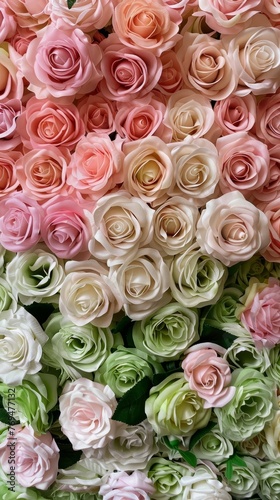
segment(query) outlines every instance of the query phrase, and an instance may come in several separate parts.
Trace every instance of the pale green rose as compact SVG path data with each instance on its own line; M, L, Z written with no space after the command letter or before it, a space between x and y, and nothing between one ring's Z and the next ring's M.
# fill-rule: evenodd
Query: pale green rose
M280 460L274 461L263 462L261 465L260 480L260 491L262 500L279 500L280 496Z
M199 459L204 460L208 460L216 464L219 464L228 458L234 453L234 449L232 443L227 437L222 435L222 434L218 428L214 428L202 437L191 450L195 455Z
M189 249L183 253L176 255L171 262L170 269L170 287L173 298L186 307L202 307L213 304L218 300L221 295L228 273L227 268L218 260L208 255L202 253L196 249Z
M244 333L244 336L238 336L227 350L224 357L232 367L237 368L252 368L256 369L262 373L266 371L270 365L269 353L269 349L264 347L260 350L256 348L255 344L251 336L248 331L240 327ZM233 327L230 332L234 333L235 329Z
M263 446L264 451L269 460L276 460L280 459L280 408L276 413L274 417L271 421L267 423L264 429L264 435L266 440ZM280 398L278 396L278 403L280 402Z
M221 432L231 440L239 442L250 438L256 435L263 430L264 426L274 417L277 406L275 383L255 369L247 368L235 370L232 375L232 380L231 384L236 387L236 391L231 401L221 408L215 408L214 410L217 416L219 425Z
M169 499L176 500L182 500L183 488L180 482L181 478L187 473L188 469L187 464L176 462L160 457L154 457L148 462L146 470L147 475L153 482L154 487L156 488L156 492L152 495L151 499L160 499L165 500Z
M14 294L13 290L11 286L7 281L5 275L3 274L0 278L0 313L9 309L10 309L14 312L16 311L17 307L17 300Z
M236 499L247 498L251 498L251 496L257 492L259 486L260 468L260 464L258 460L254 458L250 457L242 457L247 466L232 464L232 477L229 479L225 479L227 483L230 488L231 493ZM222 464L218 469L224 474L226 470L226 464Z
M159 364L153 362L145 353L133 348L126 348L122 346L118 346L118 348L113 352L107 358L95 373L95 381L110 387L118 398L122 397L125 393L146 376L152 378L155 373L162 370Z
M80 377L96 371L99 367L107 358L114 343L114 338L109 328L103 328L95 326L90 323L82 326L78 326L74 324L68 319L59 313L52 314L44 325L44 327L49 339L43 349L43 355L42 360L45 365L50 366L61 371L60 380L60 385L63 385L68 378L75 380Z
M211 306L205 311L203 315L203 319L201 322L201 328L206 321L207 325L217 328L221 330L224 323L233 323L237 321L235 313L237 302L242 293L238 288L233 287L229 288L225 288L222 293L221 297L219 299L215 304Z
M25 488L22 486L20 486L16 481L14 486L7 482L7 477L3 478L1 476L0 483L0 496L1 500L44 500L48 497L42 495L40 491L36 489L30 488ZM14 491L10 488L13 487Z
M179 359L180 355L184 353L192 344L199 340L198 331L198 316L196 311L187 308L177 302L173 302L161 308L156 312L141 321L135 322L133 327L132 334L134 343L137 348L144 351L155 358L160 362Z
M52 488L53 490L57 492L61 490L72 491L78 493L86 493L97 494L101 485L103 484L103 480L109 472L105 465L93 458L83 458L73 465L65 469L60 469L56 480Z
M49 425L48 412L57 404L57 379L54 375L42 373L31 375L27 375L20 385L12 388L0 382L0 394L3 399L3 405L10 415L13 410L13 417L23 425L32 425L35 431L42 433L47 432Z
M229 493L230 489L223 481L219 479L214 471L215 469L212 463L212 467L204 464L200 464L194 468L189 468L188 473L181 478L181 484L183 487L183 491L182 500L212 500L216 499L221 500L231 500L232 498Z
M269 350L269 360L270 362L267 368L266 375L276 382L277 386L280 386L280 344L276 344L273 348Z
M227 284L233 283L239 285L244 291L249 284L250 278L256 278L260 281L263 282L272 276L279 278L280 276L280 266L279 264L266 261L263 257L258 254L256 254L247 261L239 263L236 267L238 268L235 273L231 274L227 281Z
M149 398L146 400L145 411L148 419L158 436L170 435L175 436L186 436L207 425L211 415L211 409L204 409L204 401L200 398L195 390L191 390L188 383L185 378L183 373L179 372L170 375L162 382L151 389Z
M40 302L42 301L58 303L58 297L55 297L61 287L65 277L63 261L50 252L39 247L23 253L19 253L7 264L6 273L6 277L18 299L25 305L29 305L35 302Z

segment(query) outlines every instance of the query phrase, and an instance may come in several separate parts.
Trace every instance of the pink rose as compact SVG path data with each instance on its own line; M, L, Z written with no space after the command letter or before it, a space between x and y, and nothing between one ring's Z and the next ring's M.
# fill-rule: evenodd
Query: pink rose
M122 0L115 8L112 20L113 28L122 43L130 47L136 47L145 51L153 52L156 55L160 55L162 52L171 48L177 43L180 38L178 34L178 24L172 21L169 12L164 5L157 0L151 2L148 0Z
M279 4L279 0L264 0L263 3L262 11L268 18L273 25L279 25L280 23L280 15Z
M257 108L257 119L255 127L255 132L258 138L262 141L269 145L278 145L280 141L280 122L279 118L280 98L280 90L274 95L270 95L260 101L259 102Z
M269 228L271 241L268 247L262 253L265 259L271 262L280 262L280 205L279 198L277 197L265 206L263 210L268 220L268 224Z
M17 22L20 27L29 28L35 31L42 29L49 21L49 16L46 12L46 7L48 3L48 0L36 0L35 2L32 0L5 0L7 7L14 13Z
M18 54L22 56L26 53L28 47L31 41L36 38L36 34L31 30L27 28L22 28L19 26L17 26L17 31L14 36L10 39L10 43L11 45Z
M20 99L14 99L4 102L0 102L0 151L14 149L21 143L21 139L16 127L16 120L20 115L22 111L22 105Z
M117 405L117 401L113 392L108 385L106 386L100 384L84 378L80 378L73 382L66 382L59 400L60 412L59 420L61 425L62 432L67 436L71 443L74 450L83 450L101 448L105 446L109 440L115 437L116 422L112 420L112 417Z
M261 284L258 291L258 284L249 286L249 290L251 287L251 293L246 292L248 296L245 303L245 307L241 315L241 322L250 333L258 348L264 347L271 348L280 343L280 303L279 299L280 295L280 282L274 278L270 278L267 284ZM254 297L252 291L255 292Z
M200 10L197 14L195 11L194 15L205 15L205 19L208 26L220 33L231 34L239 33L242 29L244 23L257 13L261 11L261 0L236 0L233 2L217 2L214 0L198 0L198 3Z
M94 132L97 134L112 134L115 130L115 118L116 110L114 104L111 100L104 97L102 93L86 96L79 102L77 106L81 117L85 125L86 133Z
M214 108L215 120L221 129L224 136L235 132L248 132L254 126L256 118L256 100L253 95L249 95L242 97L234 95L229 95L226 99L216 102Z
M49 146L48 149L34 149L21 156L16 163L15 169L17 178L20 183L23 190L30 197L39 201L44 201L58 194L63 195L67 193L66 176L66 170L71 158L69 151L65 148L59 149L53 146Z
M15 449L14 459L15 461L15 477L18 484L26 488L33 487L46 491L55 480L58 472L59 449L50 432L39 435L35 434L34 429L29 425L23 428L19 425L13 425L14 437L12 441L9 433L5 440L0 445L0 462L3 470L8 476L11 472L11 463L9 459L11 457L12 443L14 443Z
M134 98L138 98L147 94L154 88L158 81L161 73L161 61L152 53L133 47L127 47L120 42L116 34L111 34L108 38L101 42L100 46L104 52L101 63L101 70L104 76L99 85L100 90L106 98L121 101L129 101Z
M237 190L243 193L243 195L248 197L253 194L255 190L259 188L265 184L269 174L270 157L267 146L260 141L251 136L246 132L237 132L220 138L216 142L219 158L220 179L219 186L223 194L224 193Z
M160 55L160 57L162 64L162 70L161 75L157 84L155 88L164 94L168 96L177 91L181 89L183 84L183 76L182 78L183 70L181 64L176 54L173 50L169 50Z
M222 354L223 349L213 344L199 344L192 347L187 351L187 355L182 362L182 366L186 380L189 382L190 389L196 391L201 398L205 400L204 408L219 407L225 406L232 398L235 392L235 387L230 387L231 377L231 373L229 365L227 361L218 355L217 350Z
M48 247L57 257L65 259L73 259L74 257L79 260L87 259L90 255L88 251L88 243L91 237L91 227L83 209L79 204L76 198L69 196L66 199L62 196L57 195L49 200L42 206L44 213L41 230L42 238Z
M254 191L254 196L258 201L269 202L279 197L280 195L280 144L279 144L269 149L270 159L269 172L268 177L266 181L263 186L260 186L260 188Z
M68 28L73 28L77 27L86 32L90 32L94 30L104 28L109 23L113 10L113 2L110 0L79 0L69 9L66 2L63 0L50 0L49 4L45 12L49 12L51 19L58 27L63 29Z
M67 184L71 186L80 192L82 196L86 195L91 199L96 200L112 189L118 184L122 183L123 179L123 164L124 154L121 152L120 147L116 141L111 141L107 135L98 135L90 132L87 136L82 138L77 145L72 157L71 161L67 169L67 176L66 180Z
M126 472L114 472L110 474L105 484L102 485L99 491L100 495L102 495L103 500L149 500L155 492L155 488L151 479L150 479L141 471L135 471L130 475Z
M40 239L40 231L43 213L41 207L36 201L31 199L27 195L20 193L12 193L0 202L0 243L5 248L13 252L22 252L28 250L38 243Z
M23 85L22 74L18 70L15 64L12 59L11 54L12 46L5 42L4 46L1 47L0 56L0 102L7 102L8 100L21 99L23 95Z
M0 43L4 42L6 39L10 39L15 33L17 28L17 23L13 14L8 10L7 6L3 0L1 0L0 5Z
M56 98L70 97L72 101L77 96L92 92L96 87L102 76L97 67L101 59L102 53L100 47L96 44L92 44L88 36L78 29L70 31L62 31L51 24L37 36L37 38L31 41L24 56L20 59L18 64L23 74L29 83L28 89L34 92L37 99L45 99L52 96Z
M76 144L84 134L84 125L76 107L74 104L63 105L46 99L42 100L37 99L33 97L26 103L26 109L17 120L17 127L18 131L21 136L24 146L29 149L37 148L45 148L49 146L63 147L67 147L72 151Z
M7 197L11 193L18 189L19 189L19 182L16 173L15 165L17 160L22 156L20 152L14 151L4 152L0 151L0 199Z

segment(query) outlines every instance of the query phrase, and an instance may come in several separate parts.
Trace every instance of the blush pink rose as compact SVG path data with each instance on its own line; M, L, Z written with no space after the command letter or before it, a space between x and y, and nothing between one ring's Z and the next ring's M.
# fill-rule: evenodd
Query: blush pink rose
M270 158L267 146L262 142L251 136L246 132L237 132L223 137L219 138L216 143L219 159L220 178L219 185L222 193L238 190L246 197L254 194L254 190L258 189L266 183L269 173Z
M164 51L170 49L177 43L180 38L178 34L178 23L174 23L171 18L169 12L166 8L160 1L156 0L152 2L148 0L122 0L115 8L112 19L113 29L123 44L130 47L136 47L146 52L152 52L158 56Z
M279 25L280 23L280 17L279 0L263 0L262 11L268 18L273 25Z
M12 441L9 432L7 437L0 445L0 462L3 470L8 476L11 472L11 464L9 459L12 442L15 442L15 477L18 484L26 488L34 487L40 490L47 490L56 479L58 471L59 449L50 432L38 435L34 431L31 425L26 426L23 428L19 425L13 425L14 437Z
M260 101L259 102L257 108L257 116L258 118L255 125L255 132L258 138L262 141L269 145L278 145L280 141L280 119L279 115L280 101L280 90L276 94L268 96Z
M11 54L12 49L11 45L6 43L1 47L0 54L0 102L5 102L9 100L17 99L21 99L23 95L23 89L24 91L22 74L18 70L15 64L12 59Z
M16 162L22 155L20 152L14 151L4 152L0 151L0 199L7 197L11 193L20 188L19 181L17 177L15 168Z
M63 148L59 149L51 145L48 149L34 149L21 156L16 163L15 168L16 176L24 192L32 198L42 202L58 194L62 195L67 194L68 188L66 184L66 173L67 167L70 162L71 156L68 150Z
M34 3L34 0L5 0L7 7L14 13L17 22L19 26L24 28L28 28L34 31L42 29L50 20L49 16L46 12L46 8L49 0L36 0Z
M38 99L45 99L51 97L59 98L68 97L72 100L77 96L92 92L96 87L102 76L98 68L102 55L99 45L95 44L91 44L90 38L80 30L76 29L69 31L65 31L58 29L54 26L50 25L37 36L37 38L31 41L24 56L19 61L19 68L29 83L28 89L33 92Z
M0 201L0 243L5 248L13 252L22 252L28 250L38 243L40 239L40 232L43 215L42 209L38 203L27 196L19 192L20 193L12 193L6 198Z
M90 255L88 248L89 241L92 235L90 223L83 209L74 197L68 196L66 199L62 196L58 195L46 202L42 207L44 211L44 216L42 222L41 232L42 238L48 247L57 257L65 259L73 259L80 260L87 259Z
M234 95L229 95L226 99L216 102L214 106L215 121L221 129L223 135L231 134L235 132L248 132L254 126L256 118L256 100L254 96L249 94L249 95L242 97Z
M31 30L27 28L22 28L19 26L17 26L17 30L15 34L9 41L14 50L20 55L23 56L26 52L29 45L32 40L36 38L36 34Z
M230 34L234 34L239 32L242 30L244 23L257 13L261 11L261 0L240 0L220 2L213 0L198 0L198 4L200 11L194 13L194 15L204 15L207 25L219 33Z
M262 252L263 257L270 262L280 262L280 205L279 196L272 201L267 204L263 209L264 212L268 220L271 241L269 245L266 250Z
M123 183L123 165L124 155L116 141L111 141L107 135L98 135L90 132L86 137L82 138L77 145L72 157L71 161L67 169L67 174L66 183L80 192L82 196L86 195L91 199L96 200L112 189L118 184Z
M60 104L46 99L42 100L33 97L26 103L26 109L17 120L17 128L23 143L27 149L40 148L45 148L49 146L66 147L73 150L77 143L84 134L85 130L84 124L79 114L77 107L73 104Z
M270 159L269 174L265 184L258 189L254 191L254 196L258 202L262 202L262 201L267 203L275 199L280 197L280 144L279 144L269 149Z
M7 8L7 6L4 1L1 0L0 5L0 43L4 42L5 40L9 39L15 34L17 27L17 23L15 18L11 11Z
M21 138L16 127L16 122L17 118L21 115L22 111L22 105L20 99L14 99L4 102L0 102L0 151L15 149L21 142Z
M245 303L245 308L241 315L241 322L250 333L258 348L264 347L271 348L280 343L280 303L279 299L280 295L280 282L274 278L270 278L266 287L263 283L259 291L256 285L254 297L251 291Z
M115 105L111 100L104 97L102 93L98 93L93 95L85 96L77 105L80 115L85 125L86 132L88 133L93 132L97 134L112 134L115 130L115 116L116 112Z
M113 472L108 477L105 484L102 485L99 491L100 495L102 495L103 500L149 500L156 491L152 481L141 471L136 470L130 475L126 472Z
M46 10L46 12L50 14L51 19L56 26L63 29L68 28L72 29L76 27L80 28L84 32L90 32L96 29L104 28L109 22L111 18L113 10L113 2L110 0L78 0L69 10L67 3L63 0L50 0Z
M184 371L184 375L189 384L191 390L195 390L204 401L204 408L219 407L225 406L232 398L235 392L235 387L230 387L231 379L231 373L229 365L227 361L218 355L216 348L220 351L222 349L214 344L200 344L191 348L187 351L187 355L182 362L182 367Z
M160 55L162 66L162 71L159 79L157 84L155 88L164 94L168 96L181 89L183 84L183 76L182 78L183 70L181 64L176 54L173 50L169 50Z
M130 101L131 99L141 97L147 94L154 88L158 81L160 76L162 67L160 59L148 51L144 51L138 48L125 46L119 40L116 34L111 34L108 38L101 42L100 46L104 52L101 63L101 71L104 76L99 85L100 90L106 98L121 101Z

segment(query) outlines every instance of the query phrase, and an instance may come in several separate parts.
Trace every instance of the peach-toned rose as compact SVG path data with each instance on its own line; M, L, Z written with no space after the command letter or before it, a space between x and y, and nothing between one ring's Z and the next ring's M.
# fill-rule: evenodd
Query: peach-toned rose
M21 99L23 95L23 83L22 76L15 65L10 56L11 46L5 42L0 45L0 102L15 99Z
M22 105L20 99L12 99L5 102L0 102L0 150L5 151L14 149L21 143L21 139L19 134L16 128L16 121L22 112Z
M278 145L280 141L280 122L279 118L280 98L280 90L276 94L267 96L259 101L257 107L257 118L255 126L255 132L258 138L262 141L269 145Z
M210 99L217 100L224 99L234 92L237 86L237 76L232 68L232 64L222 40L217 40L206 34L195 34L186 32L177 55L182 64L183 72L183 78L186 86L200 92Z
M262 201L267 203L275 199L280 197L280 144L279 144L269 149L270 160L269 171L268 177L264 185L258 189L254 191L254 196L258 201Z
M222 193L238 190L246 197L250 197L255 191L266 183L269 173L270 158L267 146L263 143L255 138L250 136L247 132L238 132L219 138L216 143L219 157L220 180L219 185Z
M244 23L257 13L261 11L261 0L238 0L226 2L218 2L214 0L198 0L198 3L200 11L193 15L205 15L206 23L213 29L220 33L231 34L239 33L242 30Z
M229 95L226 99L216 102L214 107L215 121L221 129L224 136L235 132L248 132L254 126L256 118L256 98L250 94L249 95L242 97L234 95Z
M77 107L73 104L59 104L46 99L42 100L33 97L28 100L26 105L26 109L17 120L17 127L18 131L21 136L23 144L27 149L40 148L45 148L49 146L64 147L68 147L71 151L84 134L85 131L83 122L80 117Z
M15 34L17 27L17 23L14 16L10 10L6 6L5 1L1 0L0 5L0 43L1 43L7 39L9 39Z
M34 149L21 156L16 163L15 170L17 179L18 179L24 192L30 197L39 201L44 201L58 194L62 195L67 193L66 184L66 170L70 161L71 155L67 149L59 149L51 145L48 149Z
M100 90L106 98L121 101L130 101L131 99L141 97L147 94L154 88L158 81L160 76L162 67L160 59L148 51L144 51L136 47L128 47L119 41L117 35L113 33L108 38L101 42L100 46L104 52L102 57L101 66L101 71L104 76L99 85Z
M133 195L139 197L144 201L151 204L158 205L167 199L167 191L171 189L174 183L173 176L173 168L170 151L168 147L162 140L155 136L151 136L140 140L123 144L123 150L125 155L124 164L124 188Z
M85 125L86 133L94 132L97 134L110 134L115 131L115 116L116 112L114 104L111 100L104 97L102 93L98 93L93 95L85 96L77 105L81 117Z
M14 13L17 22L20 27L28 28L34 31L42 29L50 20L49 16L46 12L46 7L48 3L48 0L36 0L34 3L34 0L5 0L6 5Z
M98 135L90 132L87 136L82 138L77 145L72 157L71 161L67 169L67 176L66 180L67 184L71 186L80 192L82 196L86 195L91 199L96 200L112 189L118 184L122 183L123 179L123 162L124 156L120 149L119 145L115 141L111 141L107 135Z
M225 406L232 398L235 392L235 387L230 387L231 377L231 373L229 365L227 361L217 354L224 354L225 350L214 344L207 344L203 343L192 347L187 352L187 356L183 359L182 366L185 377L189 384L191 390L195 390L201 398L205 400L204 408L219 407Z
M267 204L263 209L264 212L268 220L271 241L269 245L266 250L262 252L263 257L270 262L280 262L280 207L279 196L272 201Z
M113 29L118 36L121 42L130 47L137 47L143 51L148 51L160 55L162 52L171 48L177 43L180 38L178 34L178 24L173 22L167 9L159 0L149 1L151 0L122 0L115 8L112 19Z
M202 95L189 90L183 89L173 94L169 99L164 123L172 129L173 141L181 141L189 135L193 136L195 138L201 137L209 131L214 122L214 114L209 99Z
M20 152L14 151L4 152L0 151L0 199L6 197L13 192L19 188L19 181L17 177L16 172L15 165L17 160L22 156Z
M236 263L250 259L256 253L265 249L270 244L270 239L268 225L268 220L264 213L258 209L251 203L245 199L243 195L238 191L232 191L218 198L208 201L205 208L202 212L197 225L197 241L200 246L202 251L218 259L227 266L231 266Z
M35 200L31 200L27 195L20 193L12 193L7 197L0 201L0 243L5 248L14 252L22 252L28 250L38 243L40 239L40 229L43 216L43 212L40 206Z
M169 50L160 55L160 57L162 64L162 70L161 75L157 84L155 88L164 94L168 96L181 89L183 84L183 76L182 78L183 70L181 64L176 54L173 50Z
M44 212L41 228L41 232L42 238L50 250L59 258L70 259L75 257L78 261L89 258L88 243L91 237L91 229L89 221L83 209L79 204L76 198L69 196L65 199L63 196L57 195L42 205Z
M69 10L66 0L49 0L46 12L49 13L51 19L58 27L63 29L68 28L73 28L78 27L84 32L92 32L95 28L99 29L104 28L110 20L113 10L113 2L110 0L78 0Z
M272 24L279 25L280 23L280 17L279 0L263 0L262 12L267 16Z

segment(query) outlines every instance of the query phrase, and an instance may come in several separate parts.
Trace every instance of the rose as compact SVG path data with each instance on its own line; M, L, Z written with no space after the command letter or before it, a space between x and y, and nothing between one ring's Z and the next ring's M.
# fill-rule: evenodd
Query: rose
M214 344L206 344L202 343L188 349L186 357L182 360L182 368L184 371L184 375L189 384L191 390L196 390L198 394L204 401L204 408L218 407L222 407L228 403L233 397L236 389L230 386L231 380L231 372L228 362L223 358L218 356L218 351L222 356L225 351Z
M155 489L154 489L152 481L141 471L135 471L129 476L126 472L117 472L111 473L107 480L106 484L102 485L99 492L102 496L103 500L121 500L125 498L128 500L149 500L153 494Z
M35 487L41 490L46 490L55 480L58 471L59 449L50 432L43 434L37 435L31 425L23 428L19 425L14 426L15 438L15 477L17 482L24 487ZM11 471L8 459L9 459L10 449L8 443L11 443L8 436L0 445L0 462L4 472L9 475Z
M140 322L134 322L132 333L134 343L136 348L145 352L160 362L177 359L186 351L188 347L198 340L198 317L196 311L189 309L175 302L173 302L159 309L154 313L146 317Z
M234 277L235 282L237 283L241 290L245 290L249 284L251 278L253 277L258 279L258 281L263 282L267 280L270 276L279 277L280 279L280 269L278 270L277 263L271 263L266 260L260 255L256 254L250 259L248 261L242 262L238 265L237 273Z
M167 107L166 114L164 121L165 125L172 129L173 141L178 142L182 141L189 135L195 138L203 137L211 128L214 122L214 113L208 98L199 94L197 94L190 90L183 89L174 93L169 99Z
M15 33L17 28L17 24L15 19L11 12L7 9L7 7L4 2L1 1L0 6L0 15L1 19L0 34L0 43L4 42L6 39L10 39Z
M175 173L175 186L168 194L182 196L199 206L205 205L205 200L213 195L219 180L219 172L217 168L218 156L216 146L206 139L196 139L189 136L182 141L177 143L173 143L169 146Z
M10 486L8 486L7 479L5 478L0 478L0 490L1 498L4 500L17 500L24 497L21 496L25 494L26 500L44 500L44 499L38 490L33 489L29 488L28 489L23 487L18 484L16 484L13 491L12 491Z
M27 102L26 109L17 120L17 128L23 143L29 149L35 149L47 148L48 146L65 147L73 150L77 143L84 134L84 125L82 120L79 115L78 110L74 104L61 104L45 99L38 99L32 96Z
M236 322L236 317L235 313L237 305L237 301L242 294L242 292L239 287L229 287L224 289L221 296L217 302L208 308L204 313L200 323L202 330L205 321L208 327L208 325L215 328L221 329L226 327L228 323L232 323Z
M219 185L222 193L237 190L244 194L245 197L254 194L254 190L259 188L265 184L269 175L269 170L270 158L267 146L260 141L249 135L248 132L236 132L218 139L216 144L219 157L220 180Z
M0 278L0 313L6 310L7 310L11 309L14 313L16 311L18 307L17 300L15 296L14 291L6 279L6 275L2 275Z
M175 196L170 198L155 211L154 218L154 235L153 244L162 254L175 255L187 249L193 242L195 234L196 225L199 215L198 209L190 203L186 202L184 198L179 196Z
M233 446L231 442L227 437L222 435L218 428L215 427L209 432L203 435L200 440L196 443L192 449L192 451L198 459L207 461L206 460L219 464L223 462L229 458L233 454L234 450Z
M84 378L80 378L73 382L66 382L59 400L60 414L59 420L63 434L67 436L71 443L74 450L84 450L94 448L101 448L106 445L109 440L114 438L115 423L111 418L116 408L117 404L113 391L108 387Z
M25 194L19 193L11 193L8 197L0 201L0 243L7 249L14 252L21 251L25 251L37 244L40 239L40 232L43 214L43 212L39 204L34 200L29 199Z
M248 260L256 253L262 250L268 246L270 239L267 224L267 217L251 203L245 199L239 191L231 191L216 199L212 199L206 203L206 207L202 212L197 225L197 241L200 246L202 251L218 259L227 266L231 266L238 262Z
M25 54L29 44L36 36L35 32L31 30L28 28L21 28L18 24L17 26L17 30L14 36L9 41L14 50L21 56ZM13 59L14 58L18 57L17 56L16 54L12 54Z
M3 151L15 149L19 145L21 141L20 137L16 128L16 120L20 115L22 111L22 105L20 99L11 99L6 102L0 102L0 140L1 138L0 146L0 150Z
M129 47L136 47L146 51L146 50L158 56L164 51L174 46L180 38L177 34L178 32L178 24L173 22L167 9L158 1L151 3L147 0L124 0L116 6L113 13L112 22L114 31L118 36L121 42Z
M0 84L0 102L5 102L16 99L19 100L23 97L23 81L22 76L13 62L11 58L11 50L10 45L6 43L0 44L0 71L1 75Z
M133 320L139 320L152 313L170 301L170 296L168 292L169 284L168 268L158 251L150 248L141 248L135 253L129 254L119 266L118 264L110 266L109 277L117 288L121 297L125 313Z
M89 133L78 142L75 151L72 155L71 161L67 169L66 183L76 190L94 200L101 198L106 193L118 184L122 183L123 179L123 162L124 156L117 141L111 141L107 135L97 135L94 133Z
M222 40L217 40L206 34L196 34L186 31L184 37L177 55L182 64L183 69L182 73L184 81L187 87L197 90L210 99L218 101L226 98L235 91L237 84L237 76L234 72L232 65L225 46Z
M16 175L16 164L17 160L21 157L21 153L16 151L0 151L0 199L7 198L9 194L14 192L19 189L19 181Z
M141 380L145 377L152 378L157 367L151 364L151 360L145 359L142 352L135 349L130 349L120 346L115 351L108 355L107 359L104 361L95 373L95 380L104 385L108 385L114 392L117 398L121 398L125 393L133 387Z
M5 0L7 6L15 15L17 24L21 27L29 28L34 31L41 29L46 25L49 20L49 17L45 10L48 0L37 0L36 5L25 0Z
M70 10L63 0L50 0L46 10L50 15L51 20L58 26L62 26L64 29L78 27L85 32L90 32L95 29L100 29L105 27L110 20L113 10L113 3L109 0L100 0L96 2L92 0L80 0L71 6Z
M34 149L21 156L17 161L15 167L16 176L23 190L30 198L35 199L41 202L53 197L58 194L63 195L67 193L66 178L66 171L71 157L69 151L65 148L58 148L51 145L46 148Z
M103 54L101 64L101 70L102 74L107 76L100 83L99 87L103 95L108 99L127 102L134 98L138 98L147 94L154 88L158 81L160 76L162 67L160 59L148 51L144 51L139 48L133 47L128 47L120 43L119 39L114 32L106 39L101 42L100 46L103 50Z
M266 424L273 419L275 413L276 403L276 394L274 382L255 369L250 368L236 369L232 375L232 385L237 389L231 401L221 408L215 408L214 410L218 419L219 430L231 440L239 442L255 436L262 431Z
M53 494L57 498L65 498L59 495L64 491L66 496L67 494L69 500L76 499L76 495L80 496L80 492L83 498L87 499L86 492L90 495L92 499L96 499L94 493L98 493L100 487L103 483L103 479L107 476L108 472L107 468L99 461L95 460L92 458L81 458L78 462L64 469L59 469L59 474L52 489Z
M258 204L259 201L268 203L279 197L280 193L280 146L279 144L269 148L270 161L268 177L266 183L253 193L256 199Z
M235 74L239 75L239 86L237 90L237 95L246 95L251 92L255 95L262 95L276 92L280 84L279 76L280 72L279 65L279 49L280 43L278 35L278 28L269 27L250 27L243 30L234 37L229 37L229 43L228 52L233 62Z
M176 54L173 50L168 50L161 54L160 58L162 63L162 70L161 75L155 88L159 90L163 95L169 96L175 92L181 89L183 84L183 80L182 76L183 72L180 62Z
M88 261L79 263L72 261L68 261L65 266L66 276L60 292L59 307L61 313L71 321L78 326L82 326L92 322L95 326L107 328L111 323L114 314L120 310L122 303L120 296L116 287L108 275L108 270L95 260L89 260Z
M266 1L263 6L262 10L264 14L268 17L271 23L272 24L277 26L279 24L280 20L278 0L266 0Z
M182 500L196 500L197 497L201 500L206 500L218 498L221 500L231 500L231 496L229 493L230 489L224 482L220 480L212 469L210 463L209 466L200 463L195 469L189 469L186 474L181 479L180 483L183 488Z
M92 216L92 224L93 236L89 243L89 250L95 257L101 260L107 260L111 264L116 259L121 258L136 248L149 244L152 238L154 212L147 204L137 197L132 197L127 191L120 190L115 193L112 193L99 199L95 206Z
M201 11L198 15L204 14L207 25L220 33L229 33L233 34L238 33L242 30L242 25L258 12L261 11L260 0L249 0L251 1L238 0L232 4L225 4L217 3L213 0L208 1L204 0L198 0L198 4Z
M13 405L14 419L19 420L22 425L31 425L35 432L41 433L45 433L50 426L49 422L48 413L57 403L57 380L55 375L44 373L39 373L32 375L27 375L22 382L13 389L7 385L0 383L0 393L3 399L3 406L8 411Z
M124 144L123 149L125 155L123 167L124 171L124 188L134 196L138 196L145 202L159 205L167 199L167 191L171 189L174 183L173 178L173 167L170 152L168 146L158 137L153 136Z
M198 251L195 244L184 252L175 256L170 264L170 286L172 297L185 307L203 307L216 302L222 294L224 284L227 277L227 270L222 263L215 259Z
M71 259L75 257L78 260L88 258L89 254L88 249L88 244L91 237L91 229L89 220L84 210L75 197L68 196L66 200L63 196L57 195L43 204L44 215L41 228L41 236L47 246L58 258Z
M280 262L280 215L279 202L278 198L274 199L265 206L264 212L268 220L268 224L270 235L271 240L269 246L261 252L265 259L271 262Z
M174 498L172 499L179 500L182 496L183 488L181 484L181 478L187 474L188 468L187 464L168 460L162 457L157 456L152 458L147 464L146 470L148 477L152 480L156 490L152 498L157 499Z
M240 454L247 456L251 456L259 459L262 460L266 458L266 454L263 450L263 446L265 442L264 432L262 431L261 433L256 436L240 442L235 442L234 445L235 450Z
M72 100L77 96L86 94L93 91L96 87L102 76L97 67L101 59L102 53L98 44L91 44L89 38L79 29L74 29L70 31L63 31L50 24L34 39L29 44L25 55L19 59L19 66L24 76L29 83L28 89L34 92L37 99L46 99L50 97L61 98L68 97Z
M256 346L249 333L244 328L240 330L240 334L234 339L232 344L227 350L225 354L225 358L231 366L238 368L253 368L264 374L270 366L270 354L269 349L263 347L261 350L256 348ZM234 326L231 331L233 335L235 332Z
M220 101L217 101L214 106L215 121L222 130L222 134L225 135L237 132L248 132L254 126L256 119L256 98L250 94L242 97L234 95L230 95L226 98Z
M243 459L246 465L247 466L241 465L233 464L231 479L227 479L227 483L230 488L231 494L239 498L251 498L251 496L259 490L260 465L258 459L250 457L245 457L241 459ZM225 473L226 465L222 464L219 468L220 472Z
M260 479L260 492L265 500L271 499L276 500L280 493L280 460L275 460L271 461L266 461L261 464Z
M258 119L255 125L255 132L258 138L267 144L275 145L279 144L280 132L280 128L278 123L278 119L277 110L279 108L280 100L280 92L278 91L277 93L264 98L259 102L257 107Z
M277 344L277 345L268 351L269 361L267 369L267 374L271 379L276 381L277 385L279 385L280 381L280 344Z
M28 305L34 302L41 302L43 298L49 298L49 301L55 300L55 296L60 289L65 277L63 263L57 259L54 255L38 247L30 251L18 254L7 264L6 272L7 280L11 286L15 295L24 305Z
M150 394L145 403L145 410L148 420L159 437L167 435L178 436L188 436L192 434L197 430L204 427L208 424L211 414L211 410L203 407L204 402L199 396L196 391L192 391L182 372L177 372L170 375L162 382L150 390Z
M102 93L98 93L93 95L85 96L77 105L80 115L85 125L86 133L94 132L97 134L109 134L115 131L115 121L114 117L116 112L114 104L111 100L104 97Z
M278 410L275 415L273 419L265 426L264 431L265 438L265 442L263 446L265 453L269 460L278 460L280 457L280 410Z

